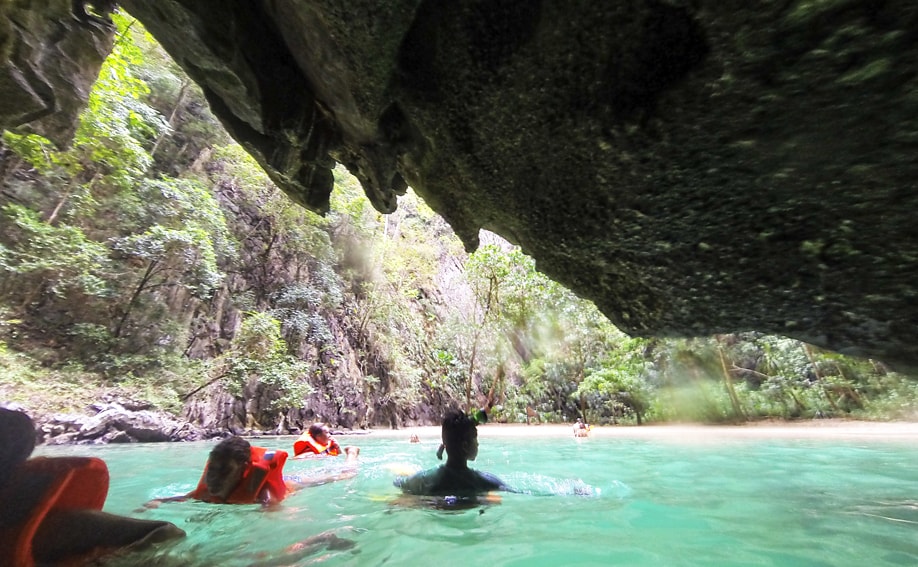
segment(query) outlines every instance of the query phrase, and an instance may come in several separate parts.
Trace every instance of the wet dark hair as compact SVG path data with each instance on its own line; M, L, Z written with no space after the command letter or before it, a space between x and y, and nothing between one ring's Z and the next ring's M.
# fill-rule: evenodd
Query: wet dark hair
M240 437L231 437L222 441L211 450L209 460L214 461L226 462L233 461L241 463L249 462L251 455L250 448L252 447L248 441Z
M28 459L35 446L36 436L34 425L30 417L25 413L4 408L0 408L0 484L4 483L13 470Z
M458 453L468 440L469 442L476 432L476 422L463 412L456 410L450 410L445 415L442 422L442 439L448 453L452 453L454 457L463 457L466 456ZM438 459L442 452L438 450Z
M309 427L308 432L310 436L314 438L319 434L327 432L327 426L323 423L314 423Z

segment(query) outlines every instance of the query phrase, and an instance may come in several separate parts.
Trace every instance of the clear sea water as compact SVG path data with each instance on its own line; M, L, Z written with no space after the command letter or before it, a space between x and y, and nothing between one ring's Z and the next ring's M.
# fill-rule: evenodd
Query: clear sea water
M96 455L108 461L112 480L105 511L174 522L189 534L183 541L109 561L107 565L232 566L253 565L454 566L474 567L592 565L665 566L918 566L918 442L752 439L693 444L650 439L523 439L482 437L479 457L473 467L492 472L525 493L502 495L501 501L463 511L441 511L402 499L392 483L397 470L437 466L434 439L413 445L401 438L379 438L372 435L339 437L339 443L361 447L361 466L356 478L301 490L288 497L279 509L266 511L257 506L171 503L138 514L137 509L149 499L184 493L194 488L213 442L39 448L37 455ZM328 529L354 543L349 549L309 549L292 552L290 546ZM286 474L306 477L340 470L343 459L287 461ZM256 445L289 450L294 438L254 439Z

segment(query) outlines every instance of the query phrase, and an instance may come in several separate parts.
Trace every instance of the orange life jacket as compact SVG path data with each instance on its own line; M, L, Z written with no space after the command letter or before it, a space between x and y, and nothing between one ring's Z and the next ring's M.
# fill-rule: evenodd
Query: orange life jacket
M330 439L328 445L323 445L318 442L307 432L300 436L294 444L294 451L295 457L304 453L311 453L321 455L338 456L340 453L340 447L334 439Z
M259 495L266 487L277 501L283 500L287 491L286 483L283 478L283 467L289 453L283 451L269 451L262 447L250 446L250 463L244 472L239 484L224 502L236 504L248 504L257 502ZM204 471L195 490L188 496L192 498L208 502L223 502L210 494L205 481L207 470L206 465ZM268 472L258 485L253 487L249 481L250 476L254 471L260 469Z
M102 510L109 486L109 474L106 464L100 459L88 457L38 457L27 460L15 470L5 486L0 489L0 500L7 513L11 513L8 504L23 497L21 488L37 482L45 486L36 504L32 505L22 518L17 518L13 525L0 527L0 558L11 561L12 567L31 567L35 564L32 549L32 542L39 527L50 511L79 509Z

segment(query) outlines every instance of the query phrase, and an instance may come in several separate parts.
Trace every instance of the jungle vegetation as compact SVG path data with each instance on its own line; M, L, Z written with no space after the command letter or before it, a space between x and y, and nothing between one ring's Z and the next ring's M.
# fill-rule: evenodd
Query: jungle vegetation
M492 407L492 419L509 422L569 421L580 415L592 423L640 423L670 421L734 422L767 418L857 417L875 419L915 418L918 405L918 382L891 371L882 362L841 356L786 338L750 332L691 339L632 339L616 329L595 307L539 273L530 258L495 235L484 235L479 251L467 255L447 224L409 191L391 216L373 211L353 176L338 169L331 213L325 219L299 208L283 195L210 114L202 94L145 31L125 14L114 14L120 36L92 92L71 148L58 148L40 136L24 131L3 133L0 170L0 398L42 411L77 411L104 392L121 391L179 415L190 396L214 386L238 398L264 395L277 415L302 407L311 394L335 400L341 414L356 396L397 409L429 407L433 416L447 406ZM357 425L380 425L382 420L368 417ZM322 415L337 423L340 415Z

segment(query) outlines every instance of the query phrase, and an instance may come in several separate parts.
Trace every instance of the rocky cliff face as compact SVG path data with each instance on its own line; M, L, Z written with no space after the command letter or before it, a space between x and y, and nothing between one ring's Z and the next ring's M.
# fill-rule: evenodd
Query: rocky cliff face
M226 431L256 433L298 434L319 420L336 428L359 429L436 423L453 400L425 389L425 396L408 402L391 369L392 361L381 350L373 329L358 317L360 309L353 289L345 289L347 283L325 265L298 249L291 237L276 226L277 219L264 212L257 202L248 202L229 181L217 187L219 198L230 214L233 233L246 235L239 243L240 259L221 291L207 302L192 299L186 292L179 292L168 301L172 310L182 314L195 335L186 352L192 358L212 358L228 349L244 318L238 298L247 293L256 310L270 312L286 321L283 329L289 350L310 369L304 376L312 391L292 410L274 408L279 388L255 375L238 392L231 392L226 380L217 379L185 398L184 418L208 431ZM351 251L361 243L339 234L339 248Z
M50 0L42 3L17 1L3 2L0 6L0 130L23 125L61 145L67 145L75 132L77 118L88 100L89 93L105 58L111 50L115 30L102 19L72 12L74 3L67 0Z
M448 219L470 248L476 245L478 228L485 227L520 243L544 271L597 302L618 326L634 334L702 334L746 328L785 334L844 351L912 364L918 360L914 277L918 247L909 212L916 203L914 148L918 103L915 97L917 8L908 2L688 2L640 0L618 4L514 1L410 2L148 2L129 0L124 3L204 87L216 112L294 198L317 211L326 209L332 159L345 163L362 181L377 209L391 211L405 179Z
M451 224L469 248L475 248L480 227L492 230L519 244L537 260L540 269L595 302L621 329L640 335L700 335L745 328L788 335L848 353L873 356L914 368L918 362L918 310L916 278L918 239L911 213L917 203L915 145L918 138L918 6L908 0L747 2L702 0L636 0L612 3L536 0L262 1L124 0L123 6L140 19L205 92L215 113L293 199L315 211L327 210L335 160L357 175L377 209L391 212L407 181Z

